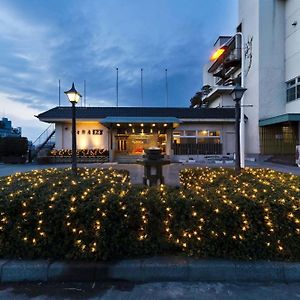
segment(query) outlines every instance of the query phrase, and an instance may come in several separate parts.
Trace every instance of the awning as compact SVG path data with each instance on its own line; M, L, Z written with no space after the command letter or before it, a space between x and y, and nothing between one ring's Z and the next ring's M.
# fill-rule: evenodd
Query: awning
M110 117L105 117L99 121L103 124L130 123L155 123L160 124L158 123L169 124L180 124L181 122L178 118L174 117L117 117L112 116Z
M285 115L281 115L274 117L268 118L260 120L259 121L259 126L261 127L270 125L275 124L287 122L296 121L300 121L300 114L283 114Z

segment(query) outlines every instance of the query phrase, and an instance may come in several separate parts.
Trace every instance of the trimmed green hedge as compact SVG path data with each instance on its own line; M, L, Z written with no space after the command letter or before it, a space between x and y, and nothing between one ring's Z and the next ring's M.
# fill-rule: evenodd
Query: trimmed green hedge
M300 181L299 177L269 170L247 169L237 178L232 170L218 169L191 169L183 170L180 175L182 184L181 188L172 188L164 186L153 188L130 185L128 173L123 171L96 169L80 169L78 178L74 178L69 169L50 169L0 178L0 257L103 260L161 254L179 253L200 257L212 257L244 259L300 260L300 254Z

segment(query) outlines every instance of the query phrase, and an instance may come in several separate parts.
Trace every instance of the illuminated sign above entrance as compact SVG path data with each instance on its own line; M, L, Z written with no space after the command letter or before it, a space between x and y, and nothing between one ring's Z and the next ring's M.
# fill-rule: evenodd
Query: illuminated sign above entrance
M90 134L95 135L103 135L103 130L99 129L94 129L92 130L80 130L82 131L78 130L77 132L78 136L79 134L86 135L84 134L92 135Z

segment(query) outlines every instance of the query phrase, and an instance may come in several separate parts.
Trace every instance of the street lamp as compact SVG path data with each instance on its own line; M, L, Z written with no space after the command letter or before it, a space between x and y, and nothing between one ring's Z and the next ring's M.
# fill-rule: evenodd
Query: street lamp
M75 104L80 100L81 96L81 95L75 88L74 83L74 81L70 90L64 92L67 96L72 105L72 171L75 176L77 173L77 165L76 146L76 113Z
M241 167L244 168L245 166L245 131L244 104L244 99L242 96L241 101L241 105L240 132L240 147L241 163ZM244 36L242 32L237 32L234 36L234 37L238 36L240 37L241 51L241 87L245 89L245 51L244 40ZM214 61L218 59L223 55L227 48L223 45L218 49L215 52L211 57L209 60Z
M235 102L235 170L237 174L240 174L241 170L241 165L240 138L240 127L241 107L241 100L243 96L244 93L247 89L240 86L235 86L235 87L230 93L232 97Z

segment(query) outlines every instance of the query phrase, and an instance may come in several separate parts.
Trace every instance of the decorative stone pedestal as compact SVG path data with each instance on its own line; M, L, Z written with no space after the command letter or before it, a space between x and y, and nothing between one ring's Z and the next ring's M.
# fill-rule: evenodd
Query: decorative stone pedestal
M160 149L158 148L152 148L145 150L145 155L143 160L137 162L144 166L144 174L143 181L144 185L151 186L157 185L164 184L164 178L162 170L163 165L170 164L170 160L164 160Z

